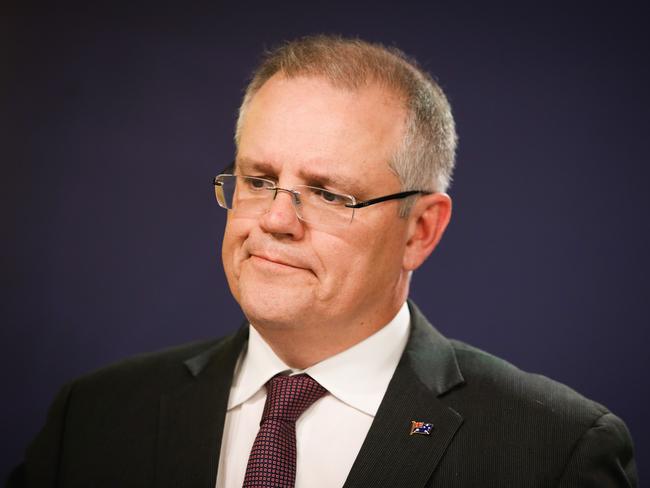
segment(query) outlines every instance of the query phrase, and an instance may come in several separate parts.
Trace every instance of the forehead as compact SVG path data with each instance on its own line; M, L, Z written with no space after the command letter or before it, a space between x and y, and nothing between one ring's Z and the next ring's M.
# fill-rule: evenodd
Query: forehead
M288 170L343 174L347 173L362 174L369 179L393 176L388 164L401 141L406 121L406 112L403 102L389 90L375 85L369 85L354 91L333 86L326 79L311 77L287 78L276 74L263 85L253 97L245 111L239 134L238 159L262 162L272 165L282 171Z

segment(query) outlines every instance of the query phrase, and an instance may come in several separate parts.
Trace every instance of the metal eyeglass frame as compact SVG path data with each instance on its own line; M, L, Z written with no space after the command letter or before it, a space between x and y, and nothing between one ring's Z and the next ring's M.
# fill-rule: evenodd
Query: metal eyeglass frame
M410 190L382 196L367 200L358 202L354 196L345 194L342 195L349 197L353 200L354 204L345 204L345 207L355 209L362 208L386 201L398 199L403 199L412 195L419 194L429 195L433 192L420 190ZM221 182L217 180L221 176L243 176L268 181L273 183L273 181L267 178L244 175L238 175L227 173L221 173L213 178L213 186L221 186ZM296 190L283 188L276 185L266 189L277 193L278 191L287 192L299 203L299 194ZM335 193L325 189L321 188L325 192Z

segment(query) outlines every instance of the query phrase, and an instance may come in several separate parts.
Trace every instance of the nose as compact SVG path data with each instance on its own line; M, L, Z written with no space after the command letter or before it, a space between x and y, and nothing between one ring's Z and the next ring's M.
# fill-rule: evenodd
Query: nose
M298 204L296 195L289 190L278 188L269 208L263 215L260 220L260 227L266 232L281 237L281 236L288 237L293 240L297 240L302 238L304 232L304 228L302 222L298 218L294 204Z
M300 200L298 191L287 189L277 187L275 190L276 194L275 193L274 199L278 199L277 198L278 193L283 192L287 193L290 196L292 204L297 215L297 211L296 206L300 204Z

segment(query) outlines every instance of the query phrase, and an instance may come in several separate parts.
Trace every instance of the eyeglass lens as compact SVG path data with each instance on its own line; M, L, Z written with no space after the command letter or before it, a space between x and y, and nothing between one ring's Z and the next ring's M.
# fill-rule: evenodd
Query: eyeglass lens
M272 181L252 177L229 175L220 175L217 180L219 184L215 185L215 190L218 202L223 207L233 211L242 216L259 216L268 210L280 191L291 193L291 199L298 218L309 223L328 225L344 225L350 223L354 214L354 209L346 206L355 202L350 196L336 194L325 189L303 185L297 185L292 190L278 189Z

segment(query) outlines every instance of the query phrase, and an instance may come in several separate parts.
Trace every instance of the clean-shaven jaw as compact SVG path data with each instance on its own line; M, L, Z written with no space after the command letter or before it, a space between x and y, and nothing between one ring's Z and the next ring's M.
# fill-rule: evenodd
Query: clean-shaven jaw
M408 218L399 218L399 201L390 201L357 210L351 224L340 228L323 228L303 222L298 219L289 194L280 191L265 214L253 216L229 212L223 241L222 258L230 289L247 317L280 357L291 366L303 368L348 348L369 336L391 320L408 295L408 273L418 267L434 248L449 218L450 202L446 195L428 195L418 198ZM249 104L240 132L237 160L237 173L273 179L282 189L302 184L315 186L365 199L401 191L400 182L388 164L402 138L406 119L406 111L400 98L383 88L371 85L352 91L334 87L324 79L312 77L287 78L276 74L261 87Z

